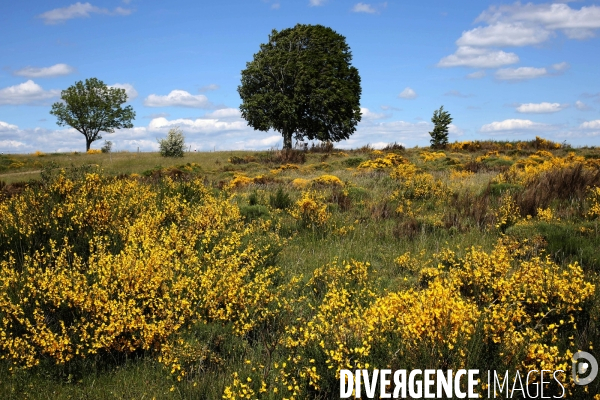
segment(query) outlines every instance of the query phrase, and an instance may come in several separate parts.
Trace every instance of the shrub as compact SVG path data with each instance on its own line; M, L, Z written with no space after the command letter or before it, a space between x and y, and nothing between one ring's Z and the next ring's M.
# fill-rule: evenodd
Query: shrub
M366 160L365 159L360 157L352 157L342 161L342 164L347 167L353 168L357 167L362 163Z
M247 223L257 219L269 216L268 210L265 206L259 205L249 205L240 207L240 213Z
M274 195L270 195L270 199L269 202L272 207L278 209L287 209L292 205L292 201L288 193L284 192L281 186Z
M105 141L103 146L101 148L101 152L104 153L110 153L112 149L113 144L112 141Z
M170 129L168 133L166 138L158 140L159 144L160 152L161 156L166 157L183 157L184 153L185 143L185 139L182 131L177 127Z

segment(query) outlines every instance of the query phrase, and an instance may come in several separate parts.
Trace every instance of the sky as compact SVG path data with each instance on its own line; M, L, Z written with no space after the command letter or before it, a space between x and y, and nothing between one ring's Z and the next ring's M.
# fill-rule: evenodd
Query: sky
M169 129L178 126L183 132L190 149L200 151L282 148L281 133L256 131L249 127L239 112L241 101L237 91L242 71L272 32L301 24L326 25L345 37L353 56L351 64L359 70L362 88L361 103L362 119L351 138L335 144L339 148L355 148L368 144L378 149L393 141L409 147L429 145L432 113L441 106L453 116L449 140L530 140L538 136L576 146L600 146L600 0L551 2L449 1L438 0L367 2L336 0L228 0L216 1L100 0L26 1L2 2L0 16L0 153L85 151L84 135L69 127L58 126L56 117L49 113L52 104L60 100L61 91L78 82L94 77L111 86L125 89L136 115L133 128L118 130L93 143L91 148L100 148L106 139L113 142L113 151L156 151Z

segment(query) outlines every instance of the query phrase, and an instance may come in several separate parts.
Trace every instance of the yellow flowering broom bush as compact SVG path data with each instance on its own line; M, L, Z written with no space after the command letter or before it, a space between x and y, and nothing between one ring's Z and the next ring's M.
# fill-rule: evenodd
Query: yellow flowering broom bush
M152 186L133 179L113 179L89 173L82 181L71 181L61 174L43 190L28 189L23 193L1 202L0 242L3 248L0 268L0 358L9 361L15 368L36 366L44 358L58 364L112 352L129 353L140 350L160 351L173 335L190 322L212 322L232 324L233 333L243 336L268 317L265 305L272 301L277 292L271 289L277 270L267 262L281 243L269 222L244 225L237 209L226 197L217 197L199 181L175 182L166 178L161 186Z

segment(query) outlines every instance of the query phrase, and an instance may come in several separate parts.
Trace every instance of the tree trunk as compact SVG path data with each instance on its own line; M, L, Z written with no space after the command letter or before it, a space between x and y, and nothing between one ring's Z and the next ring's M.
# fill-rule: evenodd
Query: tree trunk
M283 149L286 150L291 150L292 148L292 132L288 131L284 131L283 134Z
M86 152L89 151L91 146L92 140L91 140L86 137Z

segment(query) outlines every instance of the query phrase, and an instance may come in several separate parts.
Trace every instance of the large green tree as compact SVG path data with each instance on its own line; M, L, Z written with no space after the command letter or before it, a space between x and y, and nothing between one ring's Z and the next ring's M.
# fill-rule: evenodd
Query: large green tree
M243 102L240 107L242 115L254 129L264 131L274 129L282 134L284 141L284 149L290 149L292 145L292 138L327 141L339 141L350 137L361 118L360 107L361 84L358 70L351 65L352 55L344 37L330 28L319 25L299 25L279 31L273 30L267 43L260 46L260 50L242 72L241 85L237 88Z
M55 115L59 126L70 126L84 135L86 140L86 151L90 149L91 143L102 138L100 132L113 133L115 129L126 128L133 128L131 121L135 118L135 113L131 106L121 107L128 100L125 89L109 87L97 78L85 79L85 83L79 80L72 86L61 92L62 102L53 103L50 114Z

